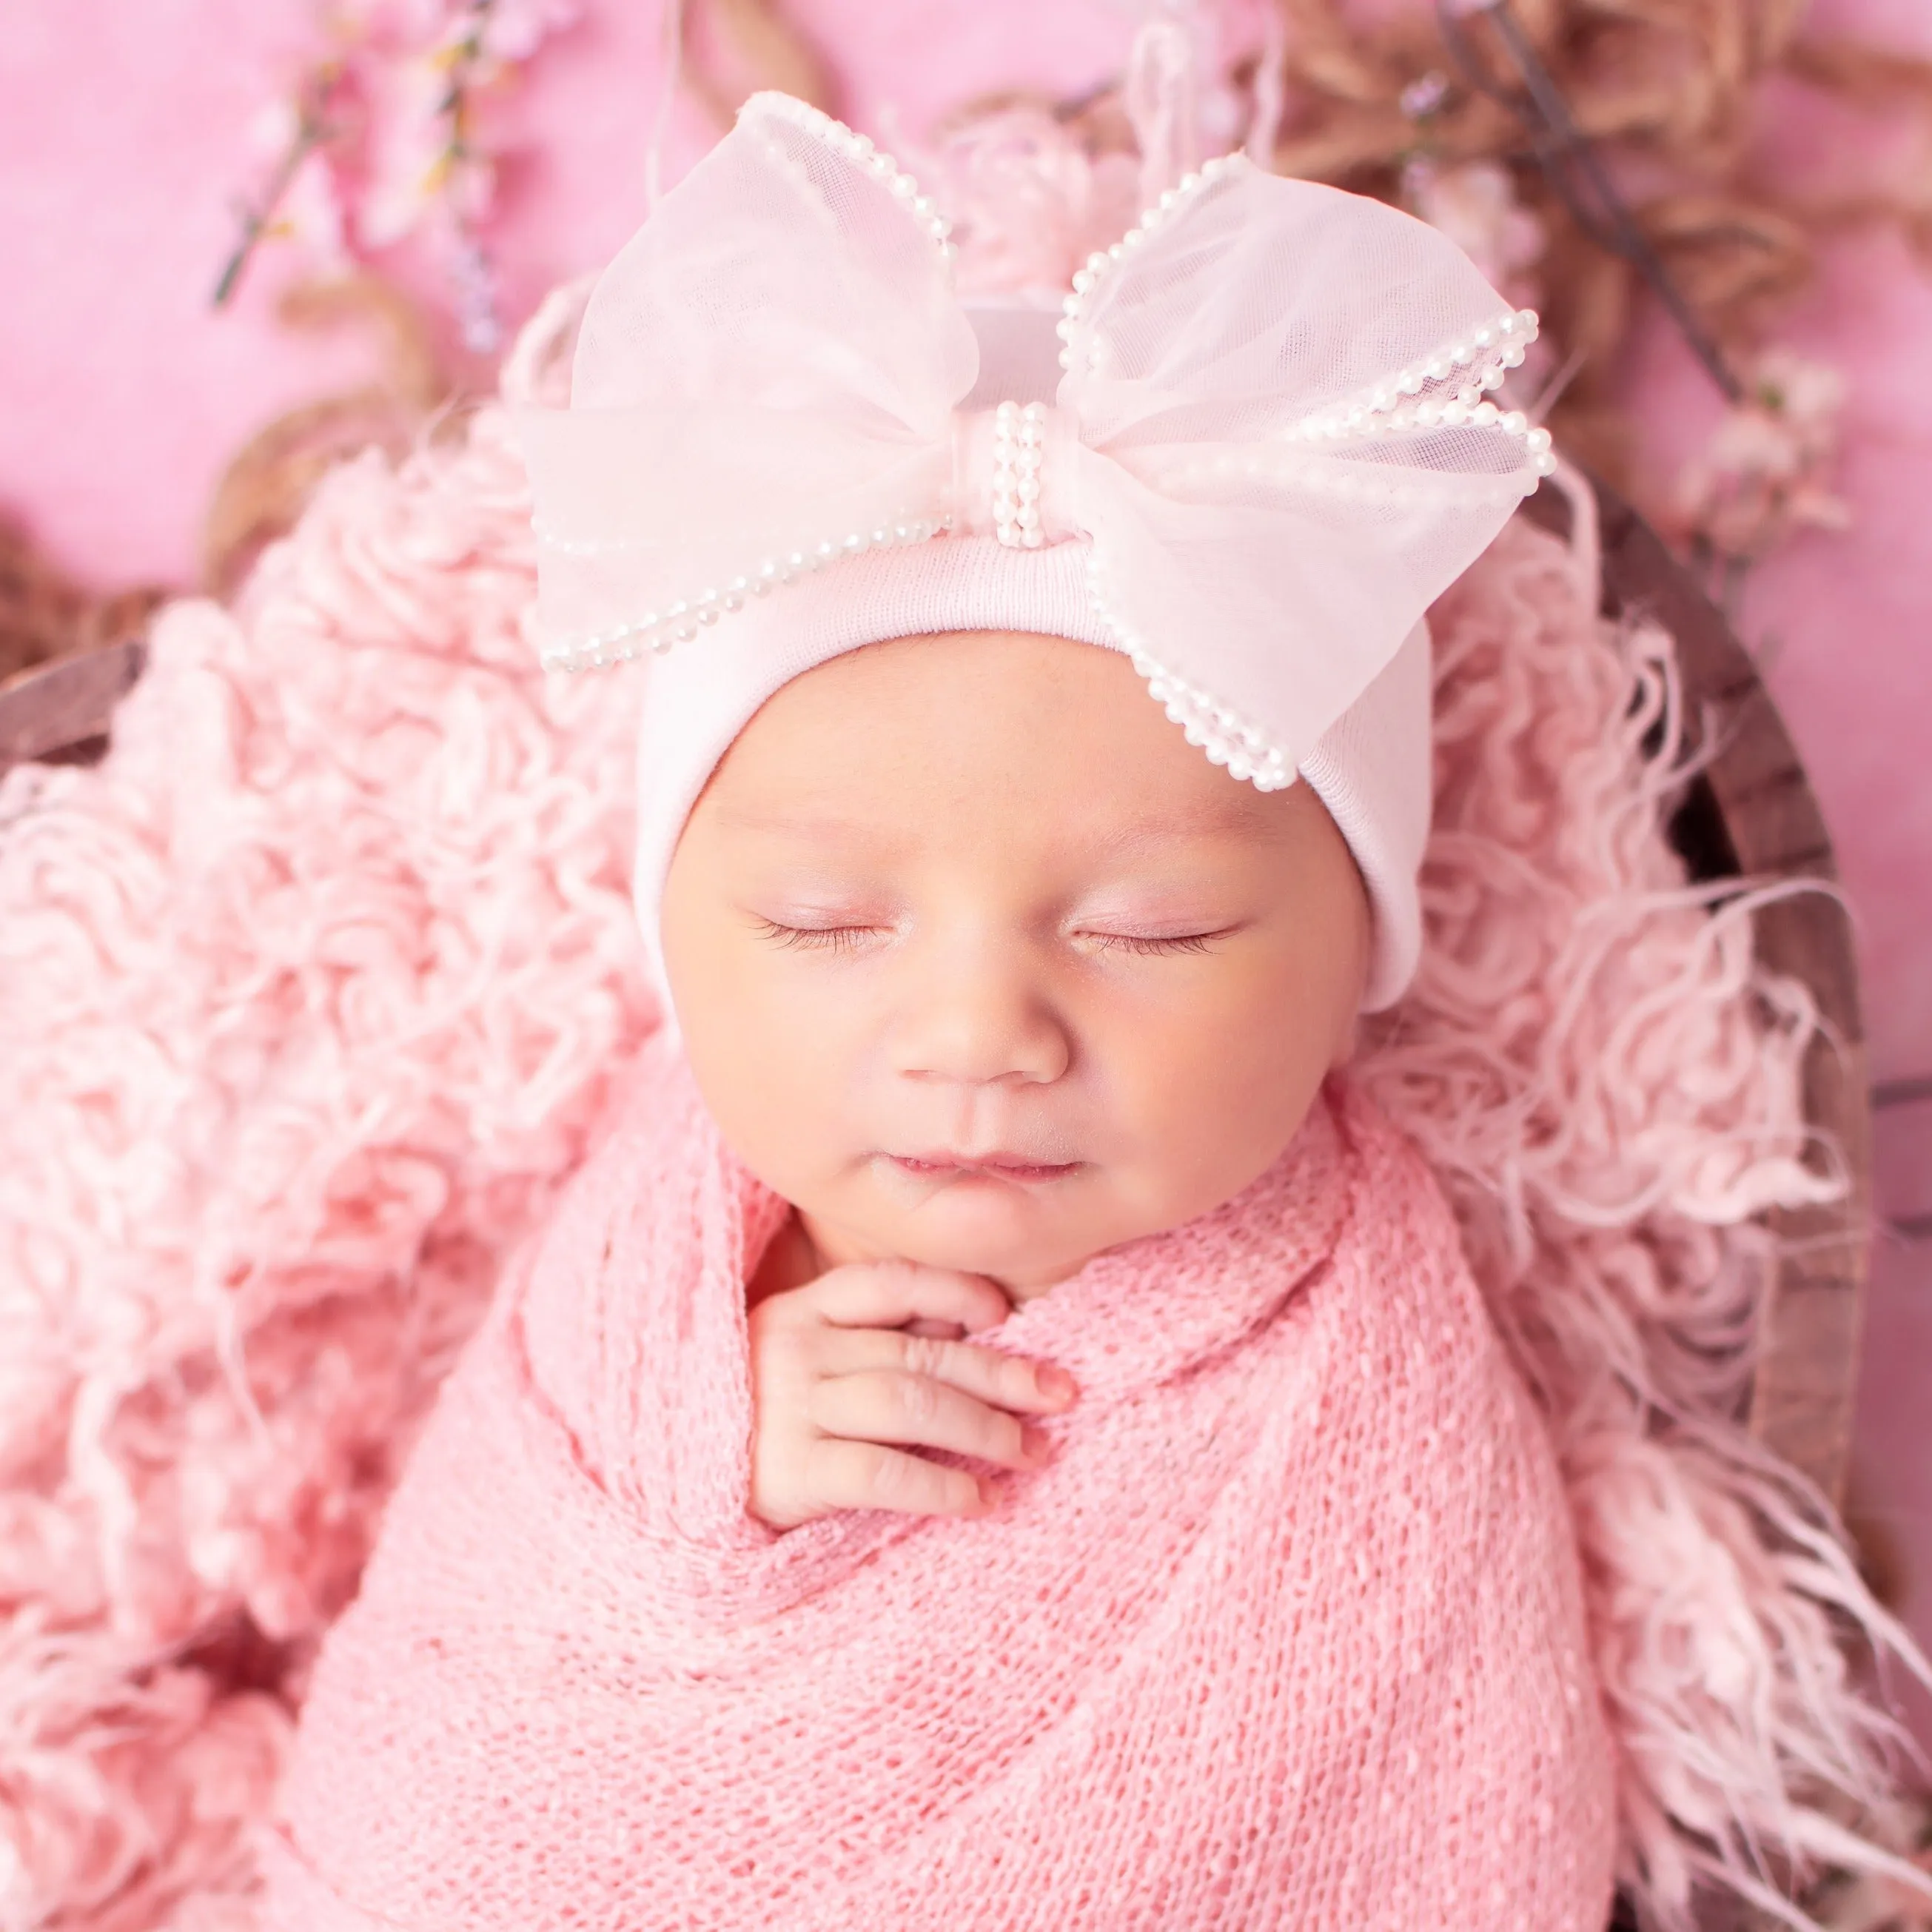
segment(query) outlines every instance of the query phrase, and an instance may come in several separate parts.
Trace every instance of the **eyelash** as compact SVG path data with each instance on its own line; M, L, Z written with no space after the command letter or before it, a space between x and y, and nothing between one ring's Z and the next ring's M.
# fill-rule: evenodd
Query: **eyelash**
M826 950L837 952L853 950L858 944L858 935L872 928L860 927L798 928L763 919L759 921L760 936L781 946L794 949Z
M1139 953L1202 952L1209 950L1209 941L1221 935L1210 933L1166 938L1150 938L1144 936L1098 934L1090 935L1098 941L1100 951L1120 950Z
M856 949L860 934L874 929L864 927L798 928L763 919L760 921L760 936L782 947L844 952ZM1100 951L1124 950L1141 954L1199 953L1209 950L1209 943L1222 934L1209 933L1167 938L1102 934L1092 934Z

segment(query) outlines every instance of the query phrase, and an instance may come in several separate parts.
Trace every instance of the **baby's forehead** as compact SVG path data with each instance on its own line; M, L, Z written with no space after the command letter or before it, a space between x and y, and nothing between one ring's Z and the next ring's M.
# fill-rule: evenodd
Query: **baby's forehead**
M1324 808L1304 784L1265 795L1231 782L1195 792L1060 784L1049 791L1008 781L981 795L966 796L917 760L906 758L864 771L851 764L829 769L795 786L764 783L723 788L709 804L714 829L708 841L725 877L886 884L924 880L938 891L970 888L975 899L1033 899L1136 882L1181 891L1245 878L1287 888L1307 869L1302 861L1322 839L1340 841Z
M1264 793L1215 764L1165 712L1124 654L1088 644L1032 633L980 632L916 637L866 646L830 659L783 686L751 717L715 772L704 800L720 833L802 850L898 854L988 847L1101 862L1167 848L1275 845L1306 836L1309 811L1326 816L1301 784Z
M742 727L722 764L731 791L777 792L788 803L816 794L871 798L874 812L890 813L896 799L949 792L962 808L1017 791L1126 823L1162 806L1180 812L1198 825L1238 830L1264 823L1256 789L1210 763L1151 696L1132 661L1120 651L1042 633L982 631L923 634L870 643L826 659L778 687Z
M822 780L796 790L723 790L715 807L715 823L727 833L775 838L796 843L881 848L930 843L950 828L946 819L927 818L916 808L932 793L925 775L906 765L888 771L883 785L851 783L852 773L827 772ZM1129 852L1162 844L1279 841L1293 808L1272 806L1259 794L1242 795L1231 786L1224 795L1168 800L1104 796L1085 800L1079 813L1040 827L1052 843L1110 853Z

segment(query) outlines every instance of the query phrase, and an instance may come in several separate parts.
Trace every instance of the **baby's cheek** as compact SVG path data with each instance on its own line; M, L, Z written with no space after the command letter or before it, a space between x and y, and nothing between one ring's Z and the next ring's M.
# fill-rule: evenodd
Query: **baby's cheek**
M700 1090L728 1142L766 1184L800 1204L810 1205L851 1159L857 1130L850 1118L853 1089L850 1060L824 1016L802 1012L794 992L766 983L775 975L760 962L713 985L710 999L685 1023L686 1046Z
M1269 1166L1300 1127L1327 1068L1327 1043L1282 1013L1277 1004L1212 1016L1214 1022L1169 1029L1144 1027L1120 1040L1109 1082L1118 1097L1116 1117L1138 1194L1166 1226L1220 1204Z

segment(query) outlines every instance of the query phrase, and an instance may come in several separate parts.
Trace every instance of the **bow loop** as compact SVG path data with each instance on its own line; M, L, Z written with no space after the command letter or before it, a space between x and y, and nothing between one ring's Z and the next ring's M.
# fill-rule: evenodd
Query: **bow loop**
M1060 398L1077 413L1091 459L1085 491L1094 593L1171 714L1218 761L1267 788L1286 784L1321 736L1389 662L1426 608L1482 550L1538 475L1527 425L1486 402L1534 324L1505 310L1475 266L1437 231L1396 210L1316 184L1266 176L1234 155L1209 164L1080 272L1064 310Z
M943 222L890 159L800 102L772 94L754 98L734 130L698 164L603 273L589 302L578 342L569 410L524 407L517 420L537 500L541 616L553 662L599 663L686 641L754 596L862 548L925 541L944 526L950 490L950 418L978 371L977 343L953 295Z
M775 411L856 411L927 439L941 433L950 410L970 389L978 367L977 344L953 294L946 226L904 172L867 141L790 97L765 93L748 102L736 128L696 165L602 275L586 311L574 372L572 406L597 410L652 404L674 407L725 398Z
M1438 231L1372 200L1264 173L1237 156L1208 164L1077 274L1060 325L1063 374L1054 403L963 413L980 368L977 339L952 288L944 222L908 177L852 131L787 96L760 94L610 266L586 313L570 411L522 412L539 515L541 615L553 662L597 662L686 642L757 594L860 550L988 530L1016 549L1084 544L1091 604L1177 722L1217 762L1265 789L1287 784L1318 740L1391 661L1432 601L1475 558L1552 461L1546 435L1492 398L1535 331Z

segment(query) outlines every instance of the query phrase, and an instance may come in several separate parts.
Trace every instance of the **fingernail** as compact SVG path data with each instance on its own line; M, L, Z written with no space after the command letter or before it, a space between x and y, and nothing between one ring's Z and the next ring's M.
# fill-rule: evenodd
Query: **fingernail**
M1048 1365L1042 1367L1038 1372L1037 1382L1042 1393L1056 1400L1066 1400L1076 1393L1076 1386L1071 1376L1058 1366Z
M1043 1431L1028 1424L1023 1424L1021 1430L1022 1455L1029 1464L1036 1465L1045 1459L1051 1451L1051 1440Z
M982 1478L976 1479L980 1504L982 1509L989 1509L997 1505L1000 1500L1000 1492L998 1485L991 1479Z

